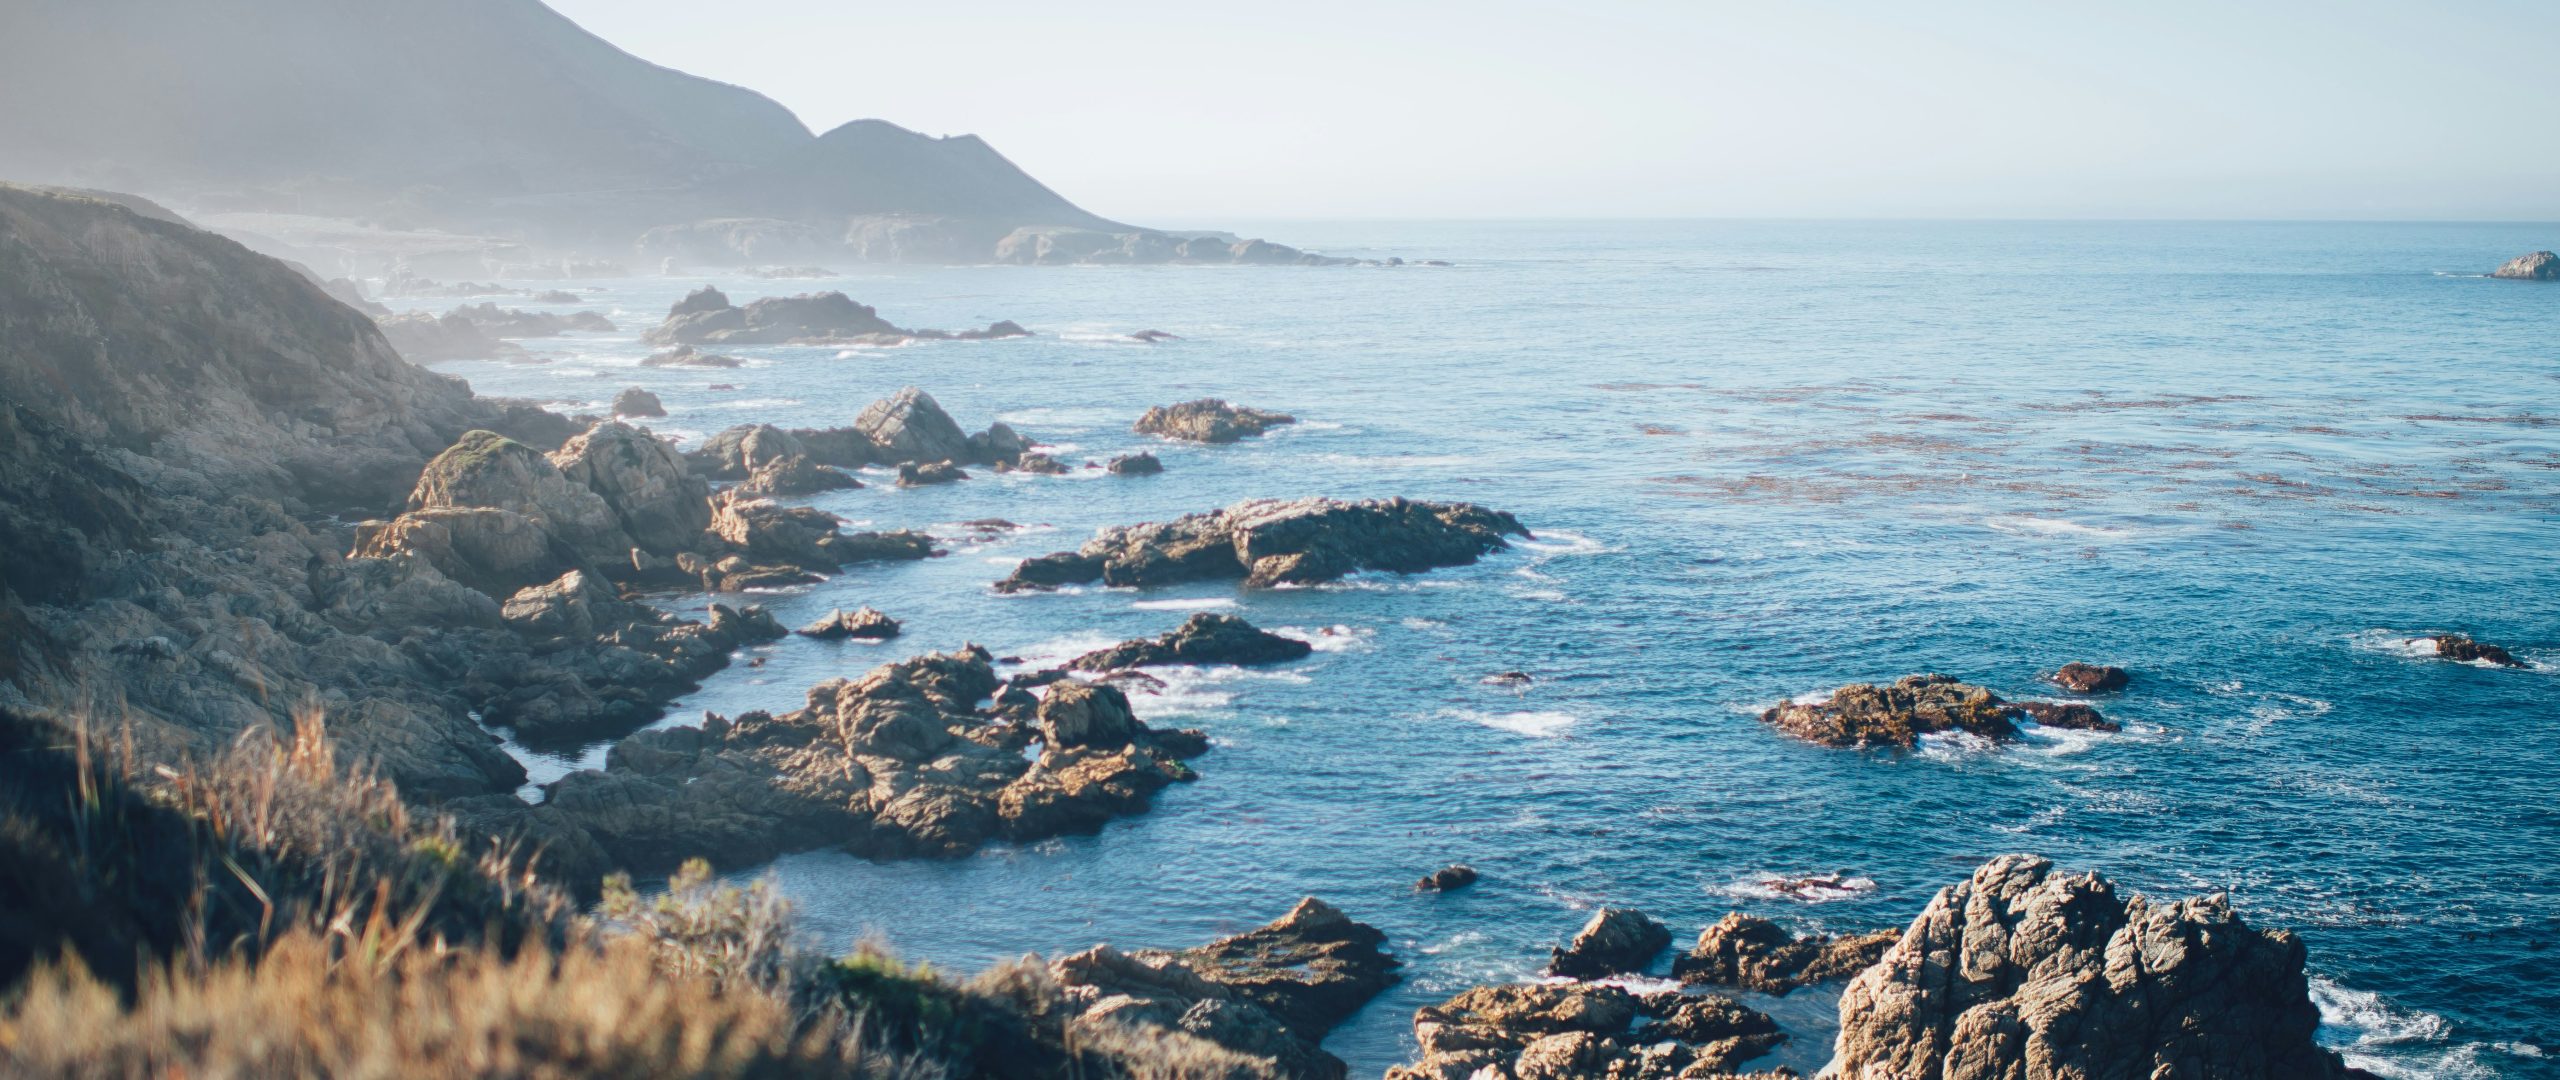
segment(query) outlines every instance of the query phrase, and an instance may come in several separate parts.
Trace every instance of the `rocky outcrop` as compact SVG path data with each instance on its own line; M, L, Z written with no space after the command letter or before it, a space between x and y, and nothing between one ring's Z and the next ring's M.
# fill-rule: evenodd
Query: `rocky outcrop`
M876 858L963 855L993 840L1025 841L1096 829L1115 816L1142 811L1157 790L1193 775L1180 761L1205 751L1207 740L1196 732L1158 731L1135 719L1117 690L1070 681L1051 688L1032 716L975 709L999 687L988 653L975 647L888 664L857 680L834 680L811 689L805 708L777 716L761 712L631 736L612 749L606 770L575 773L552 784L545 805L592 836L614 863L641 872L668 869L693 856L727 867L750 865L789 851L833 847Z
M1000 464L996 467L999 472L1017 472L1036 475L1063 475L1070 471L1066 465L1043 453L1032 452L1019 455L1017 459L1009 464Z
M643 388L635 386L626 388L617 394L610 406L611 414L617 418L662 418L668 415L661 400L653 393Z
M706 285L676 303L663 323L644 334L644 340L658 345L687 346L818 344L893 344L922 339L974 340L1025 336L1030 332L1007 320L978 331L905 330L880 317L874 308L856 302L838 291L759 299L739 308L717 289Z
M968 479L970 475L953 462L947 460L927 463L906 463L898 466L896 472L896 485L902 488L911 488L949 484Z
M1599 909L1566 946L1553 950L1547 971L1555 975L1582 978L1594 978L1617 974L1642 972L1672 941L1669 929L1640 911L1628 908L1606 907Z
M475 305L458 306L441 317L442 321L461 320L478 328L489 337L503 339L550 337L574 331L610 333L617 328L602 315L589 311L566 314L500 308L492 301Z
M487 430L472 430L426 465L406 505L409 512L445 509L497 509L520 515L541 527L555 541L585 560L603 567L623 563L634 544L611 503L585 485L573 483L548 456L522 443ZM609 440L638 452L639 443L628 439ZM597 454L601 457L619 458L620 454Z
M1652 994L1639 996L1614 986L1580 983L1481 986L1415 1012L1414 1031L1421 1055L1415 1063L1389 1069L1388 1080L1572 1080L1601 1077L1623 1080L1717 1080L1786 1041L1773 1019L1729 999L1709 995Z
M1919 736L1957 730L1998 740L2013 737L2024 713L1989 690L1941 674L1907 676L1888 686L1861 683L1844 686L1819 703L1789 703L1764 711L1759 718L1789 735L1825 746L1846 747L1892 746L1907 749L1916 747Z
M702 351L690 345L681 345L655 352L641 361L642 367L694 367L730 369L743 366L743 361L735 357Z
M742 493L760 496L803 496L836 490L857 489L863 486L856 478L838 469L818 464L804 456L793 456L765 462L755 469L746 481L736 489Z
M630 546L661 557L699 548L711 519L707 483L695 476L669 443L644 431L616 422L604 422L573 438L548 457L566 481L593 493L610 509Z
M1114 457L1106 464L1106 469L1111 475L1132 476L1158 475L1164 471L1161 461L1152 452L1142 452Z
M2248 927L2220 894L2167 903L2118 896L2114 885L2096 874L2061 874L2042 858L2009 855L1981 866L1967 881L1943 889L1877 963L1850 981L1841 1000L1837 1056L1826 1075L1848 1080L2062 1080L2077 1077L2210 1077L2222 1080L2318 1080L2354 1075L2312 1038L2320 1017L2307 992L2302 941L2287 931Z
M878 641L894 638L902 631L899 622L868 606L849 614L839 608L826 617L798 630L799 634L823 640L857 639Z
M852 426L879 449L887 462L967 461L973 458L968 436L930 394L912 385L865 407Z
M1100 672L1148 666L1218 664L1248 666L1281 663L1306 657L1313 651L1309 643L1260 630L1240 617L1210 612L1193 613L1178 629L1151 639L1136 639L1079 656L1066 665L1073 670Z
M2016 707L2040 726L2057 729L2114 732L2120 730L2120 725L2106 718L2092 706L2077 702L2024 701L2016 703Z
M500 338L469 319L450 314L441 317L420 311L384 317L376 320L384 339L403 357L413 363L426 364L468 360L517 360L528 356L522 347Z
M1673 960L1672 975L1686 984L1731 987L1782 996L1798 988L1853 976L1875 962L1901 936L1898 931L1886 930L1837 937L1817 934L1798 937L1770 920L1735 912L1702 931L1693 949Z
M2475 641L2467 635L2447 634L2430 638L2438 657L2461 662L2481 662L2503 667L2520 668L2527 666L2502 647Z
M1159 435L1166 438L1214 444L1232 443L1246 437L1261 435L1273 427L1297 423L1291 415L1231 405L1221 399L1205 398L1174 405L1152 407L1132 426L1135 433Z
M1511 515L1469 503L1419 502L1400 498L1353 501L1314 498L1295 500L1251 500L1222 510L1186 516L1173 521L1104 529L1079 549L1029 559L996 587L1011 592L1099 581L1110 586L1149 586L1193 581L1241 579L1252 587L1326 582L1366 569L1408 573L1473 563L1482 556L1509 547L1505 537L1530 535Z
M709 532L739 558L752 562L783 565L815 572L828 572L856 562L918 560L933 555L932 537L908 530L849 533L840 531L841 517L810 507L787 506L734 489L722 492L711 501L712 515Z
M2076 693L2088 694L2120 691L2129 684L2129 674L2121 667L2073 662L2064 665L2051 676L2052 682Z
M1122 951L1105 945L1057 960L1049 968L1079 1012L1073 1026L1089 1031L1106 1027L1150 1029L1187 1033L1268 1062L1272 1075L1307 1080L1338 1080L1346 1075L1345 1063L1318 1048L1325 1034L1394 982L1399 961L1383 951L1384 934L1311 897L1270 924L1193 949Z
M2512 259L2491 273L2492 278L2519 280L2560 281L2560 255L2550 251L2538 251Z
M1471 885L1478 880L1478 872L1464 864L1453 864L1426 875L1417 881L1415 891L1435 893L1451 891Z
M814 458L808 446L796 435L767 424L750 424L725 429L706 439L702 445L684 453L684 457L698 471L710 479L735 480L748 479L758 468L790 458ZM866 457L851 462L825 461L821 463L857 467L868 462Z

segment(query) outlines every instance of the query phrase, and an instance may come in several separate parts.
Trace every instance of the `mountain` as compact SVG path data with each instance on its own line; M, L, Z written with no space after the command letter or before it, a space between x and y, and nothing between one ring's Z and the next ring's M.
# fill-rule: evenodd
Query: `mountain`
M848 258L991 257L994 241L1022 227L1143 233L1094 216L1049 190L975 136L933 138L870 119L814 136L789 110L755 92L650 64L624 52L535 0L12 0L0 24L0 126L0 176L14 181L140 192L234 234L275 232L325 218L384 233L445 232L524 243L533 254L631 258L633 240L652 228L802 229L818 252ZM320 267L334 274L368 269L344 264Z

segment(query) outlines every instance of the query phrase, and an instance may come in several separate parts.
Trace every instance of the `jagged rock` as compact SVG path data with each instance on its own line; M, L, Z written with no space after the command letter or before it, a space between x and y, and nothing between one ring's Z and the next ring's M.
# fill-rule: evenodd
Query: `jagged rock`
M1609 975L1643 971L1656 956L1671 945L1671 933L1665 926L1639 911L1627 908L1605 907L1599 910L1565 947L1553 950L1548 968L1551 974L1580 978L1595 978Z
M2047 1080L2081 1077L2211 1077L2226 1080L2324 1080L2353 1074L2313 1039L2320 1019L2303 975L2304 946L2291 932L2246 926L2221 894L2162 904L2139 897L2119 899L2112 884L2096 874L2058 874L2046 859L2013 854L1984 864L1969 880L1943 889L1880 960L1851 981L1841 998L1837 1055L1828 1074L1843 1077L1994 1077Z
M1447 892L1473 884L1478 880L1478 874L1472 867L1462 864L1452 864L1423 877L1416 884L1416 890L1424 892Z
M1118 456L1111 459L1106 466L1107 471L1114 475L1132 476L1155 475L1164 472L1162 462L1152 452L1141 452L1136 454Z
M557 336L570 331L611 332L616 329L608 319L594 312L563 314L498 308L492 301L475 305L458 306L439 319L446 322L459 321L472 325L488 336L501 339Z
M711 479L746 479L759 467L793 457L815 458L807 444L795 434L764 424L747 424L724 429L705 440L702 445L683 455L693 467Z
M1038 708L1039 729L1044 746L1054 750L1084 747L1114 749L1127 745L1143 727L1136 719L1123 692L1109 685L1070 680L1054 683Z
M856 489L863 486L859 480L840 470L818 464L803 455L767 461L758 467L737 490L747 494L767 496L800 496L835 490Z
M641 361L641 366L654 368L672 366L718 368L729 369L743 366L743 361L735 357L701 351L690 345L683 345L655 352Z
M1213 444L1233 443L1244 437L1260 435L1272 427L1296 423L1295 417L1285 414L1235 406L1219 399L1205 398L1170 406L1151 407L1132 428L1139 433Z
M2016 703L2017 708L2040 725L2049 728L2111 732L2122 730L2118 724L2105 718L2097 709L2084 703L2027 701Z
M999 689L988 653L976 647L883 665L858 680L834 680L811 689L805 709L779 716L759 713L706 721L703 727L651 730L617 743L604 771L574 773L552 785L547 803L590 832L616 863L639 872L661 872L697 855L722 866L752 865L788 851L835 847L871 857L956 856L999 838L1023 841L1097 829L1115 816L1144 810L1155 791L1193 775L1179 760L1205 751L1206 739L1195 732L1158 731L1131 717L1114 690L1087 687L1084 716L1068 716L1069 704L1043 705L1042 725L1060 733L1081 724L1074 741L1056 737L1035 760L1024 755L1033 733L1000 713L979 713L974 705Z
M1387 1080L1580 1080L1587 1077L1620 1080L1716 1080L1785 1040L1772 1018L1723 997L1664 994L1640 998L1614 986L1572 983L1476 987L1415 1013L1414 1030L1421 1055L1415 1063L1390 1069Z
M2491 273L2490 277L2505 279L2547 281L2560 281L2560 255L2550 251L2538 251L2512 259Z
M2518 668L2528 666L2513 657L2509 651L2499 646L2478 642L2465 635L2447 634L2431 638L2437 657L2463 662L2484 662L2500 666Z
M1001 464L997 467L999 472L1019 472L1040 475L1060 475L1069 472L1068 467L1046 454L1033 452L1019 455L1018 459L1009 464Z
M634 386L625 389L617 394L611 405L611 413L618 418L660 418L668 415L660 399L653 393L640 387Z
M1309 643L1260 630L1240 617L1210 612L1193 613L1178 629L1153 639L1136 639L1079 656L1067 664L1070 669L1085 671L1110 671L1134 667L1185 664L1265 665L1300 659L1313 652Z
M1996 739L2013 737L2022 712L1990 691L1943 675L1909 675L1888 686L1855 683L1836 690L1826 701L1810 704L1790 703L1762 712L1761 720L1794 737L1827 746L1844 747L1891 746L1910 749L1921 735L1957 730Z
M1061 552L1028 560L996 587L1007 592L1099 581L1115 586L1143 586L1241 578L1251 587L1330 581L1363 569L1407 573L1472 563L1483 555L1508 548L1505 535L1529 536L1513 516L1469 503L1431 503L1396 498L1353 501L1322 499L1252 500L1218 511L1189 515L1170 522L1106 528L1075 552Z
M973 461L969 437L929 393L911 385L867 406L857 417L853 426L880 449L882 462Z
M549 581L586 565L583 556L560 541L538 521L513 511L475 507L416 510L389 521L367 521L357 525L351 558L382 559L410 555L432 566L443 576L495 598L503 599L523 588Z
M843 564L829 545L839 534L840 517L809 507L788 507L732 489L720 493L712 502L713 516L708 530L732 550L749 559L776 561L814 571L830 571Z
M968 437L970 460L1002 466L1021 462L1031 455L1032 442L1003 422L994 422L986 431Z
M1802 987L1854 975L1874 962L1901 934L1890 930L1843 936L1809 935L1799 938L1768 919L1734 912L1702 931L1694 948L1673 960L1672 975L1686 984L1727 986L1781 996Z
M1270 1062L1272 1075L1303 1080L1338 1080L1347 1072L1343 1063L1318 1047L1325 1034L1395 980L1396 960L1379 949L1385 936L1311 897L1272 924L1195 949L1182 951L1143 950L1129 954L1105 945L1054 961L1049 969L1079 1013L1073 1024L1088 1030L1104 1025L1188 1033Z
M1180 340L1180 336L1167 332L1154 329L1146 329L1128 335L1134 340L1151 344L1171 340Z
M570 440L548 457L566 481L595 494L611 511L630 545L664 557L699 546L712 517L707 483L691 471L670 443L618 422L602 422Z
M710 606L709 628L715 634L743 644L773 641L785 637L787 632L771 613L759 605L749 604L736 608L716 603Z
M2129 684L2129 674L2121 667L2093 665L2073 661L2062 666L2051 678L2054 683L2074 692L2083 694L2120 691Z
M586 486L571 482L551 459L527 445L489 431L475 429L428 463L406 503L409 511L458 508L492 508L515 512L531 519L583 557L602 565L620 565L633 545L612 506Z
M866 640L885 640L897 637L902 627L899 622L869 607L864 607L849 615L838 607L827 617L797 631L801 635L827 640L857 639Z
M502 606L502 617L520 633L536 638L576 639L592 637L598 630L598 610L619 602L613 590L595 577L573 569L549 584L525 587L514 594Z
M897 487L908 488L947 484L970 478L968 473L953 462L947 460L927 463L904 463L897 467Z

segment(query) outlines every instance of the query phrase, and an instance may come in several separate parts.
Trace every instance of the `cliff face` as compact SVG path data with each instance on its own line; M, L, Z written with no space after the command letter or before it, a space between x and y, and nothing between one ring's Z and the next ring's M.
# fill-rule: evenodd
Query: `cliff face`
M250 726L292 727L301 711L324 710L349 752L380 761L404 789L426 797L507 789L522 772L473 721L435 652L459 639L424 636L437 625L503 641L495 605L417 565L341 558L349 542L327 513L389 506L410 488L425 461L471 427L512 427L536 439L519 414L473 399L466 387L400 361L369 323L290 269L227 240L103 201L0 185L0 576L0 705L31 709L169 754L214 750Z

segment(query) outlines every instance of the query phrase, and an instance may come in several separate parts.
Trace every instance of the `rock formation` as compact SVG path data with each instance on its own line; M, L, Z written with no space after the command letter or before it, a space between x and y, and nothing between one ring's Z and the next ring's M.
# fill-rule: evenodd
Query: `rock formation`
M1304 658L1313 651L1307 642L1259 630L1240 617L1210 612L1192 614L1178 629L1153 639L1137 639L1081 655L1066 665L1073 670L1100 672L1148 666L1225 664L1230 665L1266 665Z
M969 461L974 457L968 436L930 394L911 385L867 406L856 418L852 426L878 448L884 462Z
M1861 683L1843 686L1820 703L1789 703L1762 712L1760 719L1795 737L1826 746L1845 747L1892 746L1907 749L1917 746L1918 736L1958 730L1999 740L2015 736L2022 711L1990 691L1943 675L1909 675L1888 686Z
M796 455L767 461L754 469L747 480L736 489L743 493L764 496L801 496L836 490L856 489L864 486L856 478L836 468L817 464L808 457Z
M970 475L951 460L923 463L905 463L897 467L897 487L908 488L941 485L968 479Z
M1478 880L1478 873L1471 867L1464 864L1452 864L1425 876L1416 882L1416 891L1436 893L1451 891L1471 885Z
M617 418L661 418L667 416L663 403L655 394L641 387L633 386L620 391L611 403L610 412Z
M1835 937L1820 935L1797 937L1770 920L1735 912L1702 931L1693 949L1673 960L1672 975L1686 984L1724 986L1781 996L1801 987L1851 977L1876 961L1902 935L1890 930Z
M723 292L706 285L676 303L663 323L643 336L653 344L680 346L818 344L894 344L917 339L953 339L972 340L1026 336L1028 331L1009 321L996 322L985 329L969 331L904 330L879 317L876 310L835 291L755 300L743 307L734 306Z
M1622 1080L1719 1080L1786 1041L1773 1019L1729 999L1712 995L1651 994L1639 996L1614 986L1580 983L1480 986L1415 1012L1414 1031L1421 1055L1417 1062L1388 1070L1387 1080L1571 1080L1604 1077Z
M2073 662L2063 665L2051 678L2054 683L2074 692L2086 694L2118 691L2129 685L2129 675L2123 668L2109 665L2095 665Z
M869 607L863 607L850 614L838 607L827 617L797 631L801 635L827 640L857 639L864 640L885 640L897 637L902 627L899 622Z
M1135 719L1118 690L1074 681L1060 683L1026 713L1017 706L981 713L974 706L999 688L988 653L974 648L887 664L858 680L834 680L811 689L806 708L777 716L759 712L633 735L611 750L606 770L575 773L552 784L545 805L564 822L590 833L611 862L645 874L699 855L721 866L749 866L789 851L835 847L871 857L957 856L997 839L1024 841L1097 829L1112 817L1144 810L1154 792L1193 775L1179 760L1204 752L1207 740L1197 732L1158 731Z
M2120 730L2120 725L2107 719L2094 707L2078 702L2023 701L2016 703L2016 707L2039 725L2048 728L2112 732Z
M1628 908L1606 907L1599 909L1566 946L1553 950L1548 969L1551 974L1579 978L1594 978L1616 974L1641 972L1672 942L1668 928L1639 911Z
M2494 278L2522 280L2560 281L2560 255L2550 251L2538 251L2514 258L2501 266L2490 275Z
M1134 476L1155 475L1163 472L1163 464L1151 451L1133 454L1114 457L1106 464L1106 470L1113 475Z
M1077 550L1028 559L996 587L1009 592L1099 581L1111 586L1148 586L1193 581L1242 579L1250 587L1326 582L1366 569L1408 573L1473 563L1483 555L1508 548L1505 537L1530 535L1511 515L1473 504L1420 502L1400 498L1351 501L1312 498L1291 501L1254 499L1219 511L1188 515L1170 522L1106 528Z
M2463 662L2484 662L2499 666L2518 668L2528 666L2513 657L2509 651L2499 646L2475 641L2466 635L2447 634L2434 636L2431 640L2438 657Z
M2221 894L2168 903L2118 896L2113 885L2098 874L2059 874L2046 859L2012 855L1986 863L1965 882L1943 889L1879 961L1851 981L1841 999L1837 1057L1827 1075L1846 1080L2062 1080L2080 1077L2210 1077L2219 1080L2317 1080L2355 1075L2312 1039L2320 1020L2303 976L2304 946L2291 932L2250 928Z
M690 345L682 345L656 352L640 361L643 367L676 367L737 368L743 366L743 361L735 357L705 352Z
M1267 1062L1272 1075L1300 1080L1340 1080L1347 1072L1343 1062L1318 1048L1323 1036L1396 980L1397 960L1383 951L1384 934L1311 897L1271 924L1193 949L1124 951L1105 945L1053 961L1049 969L1079 1013L1071 1025L1090 1033L1103 1028L1152 1029L1190 1034Z
M1228 444L1250 436L1258 436L1273 427L1296 423L1296 418L1286 414L1234 406L1220 399L1205 398L1169 406L1151 407L1133 426L1134 432L1181 440L1215 444Z
M377 323L384 338L403 357L414 363L424 364L468 360L513 360L525 358L527 354L522 347L499 338L474 322L454 315L437 316L420 311L379 318Z

